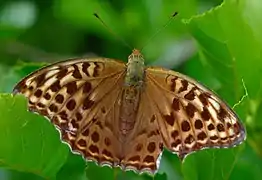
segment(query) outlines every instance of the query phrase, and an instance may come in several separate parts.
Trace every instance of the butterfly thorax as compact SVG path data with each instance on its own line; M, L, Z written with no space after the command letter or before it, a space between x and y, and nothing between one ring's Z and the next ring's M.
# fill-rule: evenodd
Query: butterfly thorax
M139 51L137 50L133 50L133 53L129 56L127 66L127 70L126 74L125 79L121 102L120 116L119 127L120 131L123 136L127 136L127 134L131 132L131 131L134 127L138 109L139 107L140 95L143 87L144 75L144 61L143 57Z
M142 84L144 77L144 67L145 69L144 63L144 59L142 55L139 50L134 49L132 54L128 57L127 70L127 72L125 78L125 85L128 86L139 86Z

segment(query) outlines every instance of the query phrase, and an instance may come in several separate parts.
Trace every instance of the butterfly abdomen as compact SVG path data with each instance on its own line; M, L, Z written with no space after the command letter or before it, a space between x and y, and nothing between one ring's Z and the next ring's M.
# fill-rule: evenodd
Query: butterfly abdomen
M135 123L140 100L140 96L141 92L140 88L132 86L131 87L127 87L123 89L122 97L121 102L120 114L119 119L119 128L122 135L127 136L127 134L131 132L134 128Z

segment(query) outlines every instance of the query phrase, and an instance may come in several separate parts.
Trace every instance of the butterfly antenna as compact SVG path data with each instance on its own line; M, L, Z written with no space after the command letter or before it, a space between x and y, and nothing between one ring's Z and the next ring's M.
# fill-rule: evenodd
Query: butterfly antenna
M142 51L148 44L152 39L156 37L157 33L158 35L159 33L160 32L168 26L178 14L178 12L174 12L176 13L173 13L169 20L160 28L149 38L143 47L140 51Z
M102 19L97 13L92 14L97 18L108 31L115 37L125 45L132 50L134 49L122 38L113 31Z

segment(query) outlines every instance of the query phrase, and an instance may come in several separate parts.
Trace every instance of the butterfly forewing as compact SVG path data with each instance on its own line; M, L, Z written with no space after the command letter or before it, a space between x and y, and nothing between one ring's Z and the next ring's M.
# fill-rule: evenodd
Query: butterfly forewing
M151 102L154 106L157 113L157 118L159 122L159 126L166 148L178 154L183 159L185 155L200 149L205 148L217 147L224 148L234 146L242 142L245 138L245 130L236 114L212 92L192 79L176 72L160 68L149 68L146 70L147 78L146 76L147 88L146 92L151 98Z

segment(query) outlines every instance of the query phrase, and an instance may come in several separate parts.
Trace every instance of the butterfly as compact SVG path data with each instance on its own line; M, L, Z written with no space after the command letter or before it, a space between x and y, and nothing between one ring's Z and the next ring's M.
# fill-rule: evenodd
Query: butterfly
M107 165L113 167L119 167L124 170L132 170L139 173L155 173L158 169L161 156L164 148L176 154L183 160L190 153L206 148L226 148L236 146L245 140L246 135L245 128L233 110L214 93L193 79L177 72L159 67L145 67L143 55L135 48L129 57L127 64L113 59L101 58L73 59L49 65L32 73L20 81L13 90L14 94L20 93L27 97L29 110L47 117L57 128L61 135L61 139L68 144L72 151L80 153L86 160L95 162L100 165Z

